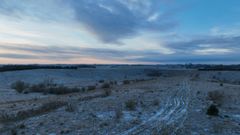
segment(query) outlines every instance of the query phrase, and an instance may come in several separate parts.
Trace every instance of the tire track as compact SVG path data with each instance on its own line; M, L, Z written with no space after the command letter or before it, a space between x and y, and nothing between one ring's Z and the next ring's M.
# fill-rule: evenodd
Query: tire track
M151 134L154 129L158 129L156 130L161 133L161 130L164 126L169 125L179 125L173 128L175 129L170 129L172 130L171 134L175 134L176 131L181 128L185 120L186 120L188 107L190 89L188 84L186 80L182 82L177 91L167 98L165 104L156 114L140 124L120 134L121 135L137 135L142 134L144 135Z

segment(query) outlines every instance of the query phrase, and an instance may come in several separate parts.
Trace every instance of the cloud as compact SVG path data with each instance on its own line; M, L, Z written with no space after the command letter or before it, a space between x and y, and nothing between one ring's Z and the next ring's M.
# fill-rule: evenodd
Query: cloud
M149 52L148 56L147 54L141 56L143 57L137 58L129 59L129 61L150 62L155 63L191 63L189 62L196 63L239 63L240 61L240 53L239 55L240 47L240 36L235 35L221 36L222 35L214 36L209 35L205 36L201 36L197 38L191 38L187 41L183 40L176 41L174 42L170 42L166 43L166 46L175 51L173 54L163 55L164 54Z
M205 48L207 49L202 49L194 50L195 55L196 54L203 55L208 55L223 54L228 54L233 52L234 51L230 49L220 48Z
M138 52L131 52L131 53L123 51L120 51L112 49L94 48L75 47L71 47L47 46L32 45L22 44L5 44L1 43L0 46L0 57L4 58L8 58L29 59L43 59L58 60L60 61L73 59L78 58L88 58L93 57L91 58L107 59L105 58L112 59L118 59L122 58L123 59L127 56L136 54Z
M4 58L19 59L36 59L39 58L33 55L21 54L4 53L0 53L0 58Z
M95 35L101 41L105 43L120 43L122 39L126 38L130 38L137 35L141 31L151 31L160 32L171 29L177 25L177 21L174 20L174 12L170 4L164 0L97 0L43 0L39 1L33 0L2 0L0 3L0 15L12 16L23 20L23 19L44 22L52 21L59 22L76 22L83 26L91 33ZM164 5L168 3L167 8Z
M176 42L168 43L168 47L173 49L179 52L191 52L195 50L215 50L215 52L231 52L228 50L232 50L237 51L235 50L240 49L240 36L203 36L205 37L194 38L187 41L180 41ZM208 52L212 52L214 51L210 51Z
M80 23L84 25L102 41L108 43L118 43L121 39L125 38L129 38L138 34L139 31L155 31L160 32L171 29L178 24L172 19L172 15L169 10L164 10L160 7L163 3L162 0L156 1L158 0L110 0L112 1L106 0L70 0L70 3L74 9L76 18ZM162 14L157 14L162 11Z
M64 1L60 0L41 0L37 1L35 0L24 0L18 1L20 0L1 0L0 5L0 13L5 15L8 16L12 16L21 19L29 19L37 21L61 21L71 19L72 15L72 13L70 9L65 6Z

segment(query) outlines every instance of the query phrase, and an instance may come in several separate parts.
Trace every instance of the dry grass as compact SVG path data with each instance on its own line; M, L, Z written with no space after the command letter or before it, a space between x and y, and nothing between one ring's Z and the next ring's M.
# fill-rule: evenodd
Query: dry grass
M65 105L66 105L66 103L61 101L50 101L52 102L48 102L43 104L37 108L32 108L25 110L18 111L17 113L13 114L14 113L1 112L0 117L0 122L4 123L5 122L16 121L25 119L31 117L48 112L56 109Z

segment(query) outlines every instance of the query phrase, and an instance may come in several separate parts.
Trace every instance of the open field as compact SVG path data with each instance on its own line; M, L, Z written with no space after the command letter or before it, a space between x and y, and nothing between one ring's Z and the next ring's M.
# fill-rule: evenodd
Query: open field
M116 66L114 67L104 66L93 68L67 69L41 69L17 71L5 72L0 73L0 135L30 134L43 135L83 135L87 134L94 135L165 135L207 135L211 134L224 135L236 135L240 134L240 71L200 71L188 69L172 69L160 68L156 66ZM13 89L12 84L18 81L22 81L28 86L20 93ZM77 91L61 94L53 94L40 91L42 90L68 90L73 88ZM218 113L215 114L211 112L207 114L211 105L217 108ZM41 82L46 84L37 93L33 86L40 86Z

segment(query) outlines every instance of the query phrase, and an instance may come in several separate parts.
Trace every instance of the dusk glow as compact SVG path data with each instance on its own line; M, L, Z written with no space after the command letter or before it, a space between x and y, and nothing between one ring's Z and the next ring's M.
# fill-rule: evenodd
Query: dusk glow
M1 0L0 5L0 64L29 64L34 63L57 64L77 64L81 63L92 64L157 64L180 63L240 63L240 13L240 0L233 0L229 1L223 0L183 0L179 1L173 0L37 0Z

